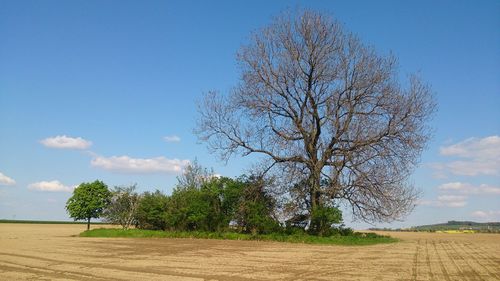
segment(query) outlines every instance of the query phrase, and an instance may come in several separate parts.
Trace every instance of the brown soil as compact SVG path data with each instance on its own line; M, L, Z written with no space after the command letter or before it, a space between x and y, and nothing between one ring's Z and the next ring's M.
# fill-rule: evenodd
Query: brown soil
M234 241L183 239L144 239L90 238L72 237L85 229L85 225L0 224L0 280L190 280L468 280L500 280L500 235L478 234L389 233L403 240L399 243L368 246L330 246L248 241Z

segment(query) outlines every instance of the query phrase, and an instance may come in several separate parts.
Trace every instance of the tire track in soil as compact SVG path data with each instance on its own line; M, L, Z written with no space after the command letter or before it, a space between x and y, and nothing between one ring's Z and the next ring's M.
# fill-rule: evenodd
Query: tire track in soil
M464 258L462 254L461 255L460 250L456 245L457 242L453 241L454 242L449 243L450 248L454 251L459 258L469 267L471 272L472 272L471 277L474 277L474 280L484 280L481 276L474 268L469 262L468 260Z
M464 244L464 247L466 247L472 251L476 253L484 259L491 265L495 268L500 268L500 262L498 258L487 254L486 251L483 251L482 248L478 247L472 247L471 244Z
M412 280L416 281L417 280L418 272L418 256L420 245L420 243L421 239L418 239L413 260L412 275Z
M446 269L440 255L436 245L436 242L434 241L432 241L433 247L436 254L438 258L438 260L443 276L444 277L446 281L451 281L447 270Z
M59 278L63 276L71 278L76 278L79 280L120 280L116 279L103 278L89 274L87 274L80 272L66 271L56 270L50 269L46 267L28 266L29 265L20 264L12 262L0 261L0 270L4 270L8 272L30 273L35 275L39 278L40 277L44 277Z
M115 270L124 272L143 273L158 275L167 275L173 277L187 277L204 279L208 280L212 279L219 280L232 280L253 281L256 279L242 277L232 278L225 276L210 274L197 274L193 273L179 272L172 270L161 270L149 268L138 268L126 266L114 265L109 265L85 262L62 261L60 260L27 255L20 254L6 253L0 252L0 255L24 258L28 259L39 260L47 262L51 262L62 263L68 265L74 265L80 268L83 266L91 268L98 268L108 270ZM68 270L63 272L73 273L80 274L77 272ZM19 264L21 266L25 266L27 265Z
M470 252L471 254L472 255L467 255L471 258L479 265L492 277L496 279L500 280L500 276L496 273L490 270L488 266L484 264L484 261L489 262L487 263L491 262L491 257L488 256L483 254L480 250L475 249L475 248L470 246L470 244L461 243L456 245L460 246L463 250L465 252ZM482 260L478 259L479 256Z
M430 281L435 280L434 278L434 274L433 274L430 261L428 245L428 241L426 238L425 243L425 247L426 259L426 263L429 271Z
M485 251L481 251L487 258L495 267L500 268L500 256L498 255L493 256L489 254L491 252L487 250ZM483 248L480 249L483 250Z
M476 280L484 280L478 272L474 268L467 259L465 259L463 255L460 252L460 248L457 247L457 242L454 241L450 243L450 246L460 259L469 267L471 272L473 272L474 277L478 279Z
M471 279L471 275L463 271L461 266L460 265L459 266L455 257L458 257L458 255L448 244L452 242L442 242L441 245L443 250L446 254L447 255L449 260L453 263L456 269L459 274L459 276L463 278L463 280L474 280L475 279Z

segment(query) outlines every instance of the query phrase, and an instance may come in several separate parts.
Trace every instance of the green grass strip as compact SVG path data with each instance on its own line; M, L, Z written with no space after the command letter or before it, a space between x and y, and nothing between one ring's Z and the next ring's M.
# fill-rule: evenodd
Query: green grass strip
M28 220L14 220L0 219L0 223L7 223L36 224L85 224L86 226L87 222L85 221L86 222L79 221L81 222L75 221L48 221ZM91 225L99 225L106 224L108 223L98 222L91 222Z
M189 232L167 231L132 229L127 230L104 228L100 228L83 232L79 235L82 237L111 237L134 238L186 238L209 239L236 240L246 240L269 241L296 243L319 244L348 245L371 245L383 243L392 243L400 240L388 236L384 236L373 233L363 233L357 232L351 236L339 236L321 237L304 234L294 234L290 235L278 233L258 235L245 234L232 232L203 232L195 231Z

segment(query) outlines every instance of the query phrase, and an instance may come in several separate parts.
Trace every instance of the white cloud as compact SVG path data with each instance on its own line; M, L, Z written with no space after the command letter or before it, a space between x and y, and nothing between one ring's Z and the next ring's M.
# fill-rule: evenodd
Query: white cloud
M448 172L457 175L469 176L488 175L500 175L500 136L491 136L483 138L470 138L458 143L446 146L440 148L440 154L444 156L458 158L450 162L442 163L432 163L431 166L436 170L436 174L438 177L442 177Z
M416 203L419 205L426 206L441 207L458 208L463 207L467 205L466 196L450 195L440 195L442 196L438 196L437 200L421 200Z
M465 201L448 201L446 202L439 202L442 204L446 207L457 208L463 207L467 205L467 202Z
M425 206L433 206L435 201L433 200L418 200L416 203L416 205Z
M487 161L477 160L463 161L454 161L447 163L440 163L434 167L442 172L442 173L449 172L455 175L469 176L488 175L494 176L500 174L500 163L496 160L485 160Z
M0 172L0 185L4 185L8 186L17 184L16 183L15 180L7 176Z
M479 138L470 138L456 144L444 147L441 147L440 152L441 155L450 156L457 156L467 158L496 158L500 157L500 136L489 136L491 137Z
M459 195L440 195L442 196L438 196L438 201L445 202L449 202L464 201L467 197Z
M181 140L181 138L179 136L175 135L170 135L172 136L167 136L163 137L164 141L169 142L180 142Z
M75 137L69 137L65 135L60 136L50 137L40 141L44 146L52 148L63 149L85 149L91 146L92 142L79 137L73 138Z
M443 190L461 190L465 189L468 185L460 182L452 182L450 183L446 183L439 186L438 189Z
M52 180L54 181L43 181L30 184L28 187L31 190L43 191L54 192L72 192L75 187L66 186L57 180Z
M499 221L500 219L500 211L483 211L479 210L471 213L471 216L478 219L485 221Z
M482 184L478 186L473 185L468 183L454 182L450 182L452 183L447 183L443 184L438 187L439 190L453 192L457 192L461 194L486 195L500 195L500 187L491 186L486 184Z
M500 195L500 187L491 186L486 184L477 185L473 185L469 183L455 182L448 182L450 183L445 183L438 186L438 190L442 193L434 200L421 200L416 203L419 205L426 206L441 207L445 207L458 208L466 206L469 196L480 195L490 196L495 195Z
M128 156L114 156L110 157L96 156L91 162L92 166L107 170L125 173L179 173L189 164L189 160L169 159L164 157L146 158L132 158Z

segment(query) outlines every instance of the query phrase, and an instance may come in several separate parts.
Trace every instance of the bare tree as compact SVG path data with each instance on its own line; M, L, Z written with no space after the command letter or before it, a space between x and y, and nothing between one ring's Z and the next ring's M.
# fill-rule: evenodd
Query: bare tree
M265 171L278 173L288 184L301 191L309 212L333 200L345 202L351 207L354 217L369 222L395 220L408 213L413 208L417 191L407 182L429 137L427 122L436 107L430 88L413 75L403 85L399 83L396 59L392 56L381 56L370 47L363 45L357 37L347 31L334 19L314 11L305 11L294 15L287 14L277 18L267 27L254 34L250 43L242 47L237 58L241 71L240 83L228 96L210 91L199 105L200 115L196 132L200 139L208 142L210 148L227 161L234 153L243 155L258 154L265 156ZM296 188L296 184L304 184L302 188Z
M186 166L182 175L177 177L178 182L177 187L184 189L191 188L200 189L202 185L206 183L212 179L215 175L213 169L209 169L202 167L198 162L196 158L193 162Z
M108 222L121 225L124 230L129 229L130 226L135 224L136 220L136 215L141 199L141 195L135 192L136 186L135 184L127 187L115 187L111 194L111 199L104 211L103 218Z

